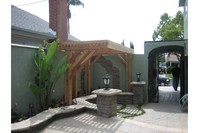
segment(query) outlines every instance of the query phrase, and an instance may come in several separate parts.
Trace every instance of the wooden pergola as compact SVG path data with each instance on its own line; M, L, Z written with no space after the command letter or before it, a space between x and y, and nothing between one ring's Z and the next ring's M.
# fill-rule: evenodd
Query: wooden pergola
M132 81L131 70L132 59L132 55L134 52L134 50L130 48L126 47L122 45L109 40L97 40L95 41L78 41L61 43L58 48L59 51L64 52L68 55L69 62L71 65L69 70L65 75L64 81L65 95L65 101L67 105L71 105L72 103L72 98L77 97L78 91L78 81L77 74L81 69L85 67L85 73L86 79L85 77L86 85L86 90L87 94L91 94L91 68L98 60L101 56L108 55L115 55L125 64L126 72L126 83L128 90L126 91L130 91L130 82ZM73 95L73 91L76 91L75 92L74 96Z

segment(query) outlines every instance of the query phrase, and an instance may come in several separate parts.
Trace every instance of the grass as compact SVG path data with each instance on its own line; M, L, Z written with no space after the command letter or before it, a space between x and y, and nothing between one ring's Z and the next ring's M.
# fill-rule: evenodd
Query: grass
M144 109L140 106L137 106L133 111L129 112L127 110L129 109L125 110L126 109L126 105L123 105L117 109L117 112L120 117L125 118L131 118L137 116L143 115L145 113Z
M167 77L171 79L173 78L172 74L166 74L166 78Z

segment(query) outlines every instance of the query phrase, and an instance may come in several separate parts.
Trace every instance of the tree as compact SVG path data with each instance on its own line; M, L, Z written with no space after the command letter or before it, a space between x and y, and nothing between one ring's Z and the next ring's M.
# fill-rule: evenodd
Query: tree
M158 60L160 64L164 63L165 61L165 53L162 54L161 54L158 56Z
M172 40L183 39L184 37L183 38L184 28L184 17L182 12L180 11L179 11L175 14L177 15L173 18L166 13L162 14L160 18L160 22L157 27L154 31L153 36L152 34L153 41L160 40Z
M28 86L31 91L38 97L40 107L40 111L42 111L48 108L48 106L50 103L52 93L58 80L69 68L69 64L67 64L67 57L66 55L61 58L60 60L56 59L58 43L58 41L55 41L51 43L50 44L46 42L44 47L41 46L43 45L39 45L38 51L34 58L34 62L36 67L36 70L35 83L29 83ZM45 48L46 46L46 50Z
M75 6L80 6L84 7L84 3L79 0L67 0L68 4L67 5L68 12L67 10L68 14L68 21L67 19L68 23L68 33L70 33L70 27L69 20L71 17L70 5Z

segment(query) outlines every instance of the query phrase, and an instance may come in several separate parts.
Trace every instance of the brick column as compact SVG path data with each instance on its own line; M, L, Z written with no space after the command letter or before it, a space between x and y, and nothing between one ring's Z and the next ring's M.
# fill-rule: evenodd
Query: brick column
M117 114L117 96L120 92L121 94L121 90L115 89L103 90L105 89L99 89L94 91L91 93L97 94L97 111L98 115L105 117L107 117L116 116Z
M134 104L143 105L144 103L144 87L146 83L144 82L132 82L130 83L134 86L132 86L132 90L134 94L133 102Z
M68 17L67 14L68 16L67 10L68 12L67 7L67 1L69 0L49 0L49 27L55 31L56 31L57 35L57 37L60 41L61 42L66 42L68 39L68 33L67 26L68 20L67 22Z

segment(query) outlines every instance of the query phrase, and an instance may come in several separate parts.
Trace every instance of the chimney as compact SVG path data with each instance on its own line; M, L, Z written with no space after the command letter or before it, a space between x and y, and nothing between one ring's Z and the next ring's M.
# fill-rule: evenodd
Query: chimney
M52 30L56 31L57 35L58 40L59 38L60 43L62 43L68 41L68 35L67 24L68 26L67 21L68 23L67 18L68 18L67 13L68 15L67 10L68 12L67 7L68 0L49 0L49 26Z

